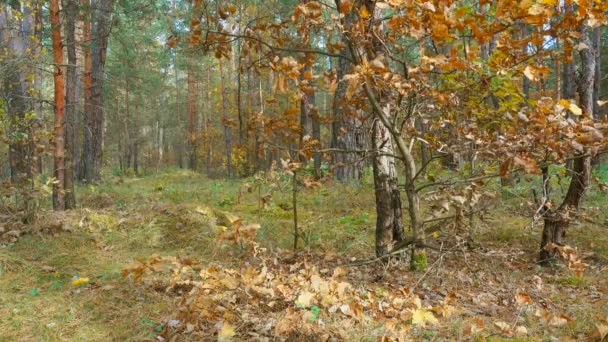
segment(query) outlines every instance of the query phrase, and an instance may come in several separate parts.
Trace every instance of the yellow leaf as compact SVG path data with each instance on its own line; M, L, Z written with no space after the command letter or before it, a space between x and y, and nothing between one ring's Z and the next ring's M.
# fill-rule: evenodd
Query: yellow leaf
M79 277L73 280L72 281L72 285L76 286L84 284L87 284L89 282L89 278L88 277L84 277L84 278Z
M569 101L565 99L561 99L558 103L560 105L565 108L569 108L570 107L570 103Z
M528 10L528 14L535 16L543 14L545 9L541 4L533 4Z
M582 109L575 104L570 102L569 109L574 115L579 116L583 114Z
M234 327L229 324L230 323L224 322L221 329L219 330L218 335L218 341L230 341L236 334Z
M534 68L530 66L526 66L525 71L524 69L524 74L529 80L534 81L538 81L538 77L536 72Z
M438 321L433 314L433 313L427 310L420 308L413 311L412 312L412 324L415 325L424 327L425 326L429 323L434 324L438 323Z
M296 301L296 305L304 307L310 307L312 304L315 295L311 292L303 291L299 296L297 300Z
M360 16L364 19L370 18L371 14L365 5L364 5L360 7Z

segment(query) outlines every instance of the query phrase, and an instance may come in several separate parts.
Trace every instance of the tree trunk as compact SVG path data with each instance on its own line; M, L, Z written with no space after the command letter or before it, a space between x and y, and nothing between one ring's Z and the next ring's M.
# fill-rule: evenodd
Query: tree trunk
M110 34L113 3L113 0L92 0L91 7L93 12L92 21L91 62L91 98L89 111L85 113L85 124L83 156L84 164L84 180L90 183L99 181L101 176L100 171L102 166L103 152L103 145L104 107L103 95L104 73L108 39Z
M25 119L28 111L28 104L26 100L28 87L27 79L18 68L6 68L4 78L6 93L6 107L9 121L8 128L9 143L8 157L12 182L19 188L25 190L31 182L33 174L33 151L30 120ZM2 46L8 46L10 52L14 58L26 58L25 51L27 37L20 32L14 33L12 27L19 25L18 19L10 16L9 11L2 9L0 13L0 32L2 39ZM26 199L23 204L26 209L30 203ZM19 6L18 1L14 5Z
M82 126L83 130L82 137L82 144L79 171L79 178L83 181L87 181L87 165L92 165L92 158L87 158L86 154L92 152L92 140L90 126L92 103L92 65L91 46L92 42L91 27L92 15L91 0L81 0L81 5L83 8L82 20L83 24L82 39L84 54L84 69L83 76L84 98L84 103L83 107L84 111Z
M589 149L586 149L583 153L575 157L571 164L571 181L566 195L561 205L555 210L546 210L543 216L544 220L544 224L541 242L539 260L540 264L549 264L554 260L556 251L546 246L550 243L561 245L563 236L570 223L579 207L581 201L585 192L589 185L591 173L591 158ZM578 89L580 105L585 117L592 118L593 112L593 98L595 67L595 58L593 50L590 48L580 49L581 63L581 78ZM580 44L592 47L589 35L589 30L585 25L580 28L581 33ZM567 86L570 80L563 85Z
M190 57L188 61L187 79L188 89L188 154L189 158L188 167L191 170L196 170L197 166L197 143L196 120L196 93L194 69L192 64L194 63L192 53L190 53Z
M393 248L394 245L404 239L402 220L401 202L396 175L395 164L395 158L389 155L394 153L394 149L391 137L387 129L380 121L376 120L373 125L372 143L376 153L373 159L373 168L377 217L376 224L376 256L382 256L388 254Z
M228 177L232 177L233 173L232 166L232 128L229 121L228 115L227 102L227 98L225 86L225 79L222 60L220 58L219 62L220 74L220 90L222 98L222 120L224 128L224 137L226 153L226 169Z
M73 209L75 206L75 201L74 182L75 178L74 169L74 163L76 137L76 127L77 99L76 95L77 79L77 61L76 48L75 27L78 8L75 0L67 0L66 5L65 25L68 65L66 69L66 83L65 88L66 100L65 123L65 178L64 182L65 200L65 209Z
M131 121L130 112L130 102L129 97L130 85L127 77L125 80L125 99L124 97L125 105L125 113L123 121L125 140L124 154L125 168L123 171L128 171L131 166L132 154L132 136L130 126L130 119Z
M61 33L61 24L59 0L50 0L50 13L51 31L53 58L55 66L54 71L54 102L55 106L54 137L54 174L56 181L53 187L53 206L55 210L65 210L65 193L64 189L65 181L65 132L64 128L65 94L64 64L63 47Z
M349 50L345 47L340 54L342 57L338 59L336 74L337 84L332 103L332 111L333 115L332 126L332 133L331 147L338 150L333 156L332 162L335 176L339 181L356 180L360 180L363 173L364 164L362 156L354 151L361 150L365 147L360 132L360 127L362 124L356 117L354 110L350 107L346 97L347 83L341 80L348 73L351 67ZM345 17L345 25L350 26L356 18L354 11ZM339 1L335 1L338 6ZM345 45L348 43L344 39Z
M205 156L205 162L206 174L209 175L210 171L211 164L212 158L212 146L210 138L210 118L212 105L211 104L211 96L210 98L211 90L211 70L210 66L207 70L207 83L205 91L205 99L206 107L205 114L203 118L203 122L205 135L205 143L206 147Z
M539 262L542 264L551 264L555 258L555 250L546 247L550 243L558 245L562 245L562 239L579 206L581 200L589 184L591 172L591 158L585 155L575 158L573 165L572 178L566 196L560 206L555 210L548 209L543 216L544 222L540 250Z
M597 27L593 29L593 49L595 62L594 71L593 103L593 114L594 118L602 120L604 116L602 113L602 106L599 105L598 101L600 100L601 92L601 39L602 27Z
M133 166L134 174L137 175L139 174L139 127L138 123L139 109L139 104L136 100L135 104L135 108L133 116L132 133L132 137L133 145L132 143L133 162Z

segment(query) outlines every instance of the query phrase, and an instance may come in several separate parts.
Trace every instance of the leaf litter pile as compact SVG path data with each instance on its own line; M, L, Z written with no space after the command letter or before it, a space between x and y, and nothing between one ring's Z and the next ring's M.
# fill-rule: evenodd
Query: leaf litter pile
M460 246L430 253L431 262L426 272L410 272L404 260L393 259L387 263L360 263L336 254L314 254L302 252L269 251L253 241L259 225L246 225L236 216L219 214L216 241L243 250L233 268L221 263L205 264L189 257L171 257L155 255L137 260L123 269L123 274L143 287L162 293L174 299L174 311L164 313L158 319L164 323L155 340L164 341L199 340L298 340L325 341L370 339L384 341L482 339L493 337L560 340L565 337L601 340L608 334L608 306L605 299L606 283L599 281L587 286L577 286L577 281L595 277L602 280L606 269L604 264L585 264L574 249L555 246L565 262L561 270L543 270L534 264L534 255L514 247L496 250L483 249L471 251Z

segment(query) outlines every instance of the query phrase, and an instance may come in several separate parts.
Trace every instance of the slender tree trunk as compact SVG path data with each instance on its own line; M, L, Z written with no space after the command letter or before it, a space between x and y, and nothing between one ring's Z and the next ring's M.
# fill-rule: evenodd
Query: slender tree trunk
M83 22L83 33L84 67L83 79L84 93L84 112L82 125L83 129L82 155L80 159L81 163L79 169L79 178L84 181L88 180L86 173L92 163L91 155L92 149L92 140L90 123L92 114L92 65L91 46L92 42L91 25L92 17L91 0L81 0L81 4L83 8L82 20ZM88 152L89 157L86 156Z
M211 104L210 90L211 84L211 72L210 68L207 68L207 82L205 94L205 99L206 107L205 114L203 118L203 122L204 126L206 150L205 152L206 174L209 175L210 171L212 156L212 150L210 126Z
M232 177L233 173L232 160L232 128L230 124L228 116L227 99L225 85L225 79L222 60L220 58L219 62L220 74L220 90L222 98L222 118L224 129L224 137L226 153L225 155L226 159L226 169L228 177Z
M139 122L138 124L139 118L139 104L136 100L135 105L135 109L133 115L133 125L132 123L133 129L132 135L133 147L133 168L135 175L139 175Z
M61 33L61 24L59 0L50 0L50 15L53 58L55 66L54 77L54 102L55 106L54 151L54 174L56 181L53 187L53 206L55 210L65 210L65 193L64 189L65 183L65 134L64 125L65 97L65 88L63 47Z
M75 178L74 169L74 158L76 150L75 146L76 140L76 124L77 101L76 95L77 79L77 61L76 48L75 27L78 10L76 0L67 0L66 5L65 25L68 65L66 69L66 84L65 88L66 100L65 123L65 178L64 182L65 200L65 209L73 209L75 206L75 201L74 182Z
M601 39L602 27L597 27L593 29L593 37L592 39L593 43L594 57L595 61L594 72L593 104L593 116L598 119L602 119L604 116L602 113L602 106L599 105L598 101L600 100L601 90Z
M300 132L299 141L300 149L303 148L304 142L305 137L311 138L312 125L311 124L311 103L310 94L304 93L300 101ZM304 75L307 71L310 72L310 66L307 65L302 69L300 78L303 83L304 80ZM309 161L300 153L300 160L304 165Z
M187 76L188 90L188 155L189 157L188 168L195 171L197 167L197 144L196 121L196 94L195 79L193 63L193 54L190 53L188 64Z
M237 90L235 94L238 118L239 128L239 143L243 148L246 143L246 134L247 130L246 123L246 119L244 116L242 105L242 59L240 55L240 51L239 50L238 63L236 72L237 82Z
M125 78L125 113L123 121L124 127L125 141L126 141L124 154L125 166L126 167L124 171L128 171L131 166L132 154L132 138L130 126L131 117L130 112L130 101L129 97L130 85L128 78Z

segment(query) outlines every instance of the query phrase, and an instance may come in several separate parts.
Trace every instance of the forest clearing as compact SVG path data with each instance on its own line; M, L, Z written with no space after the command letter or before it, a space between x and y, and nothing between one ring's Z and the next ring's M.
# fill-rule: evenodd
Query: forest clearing
M531 341L608 340L608 103L608 0L238 0L0 0L0 341Z

